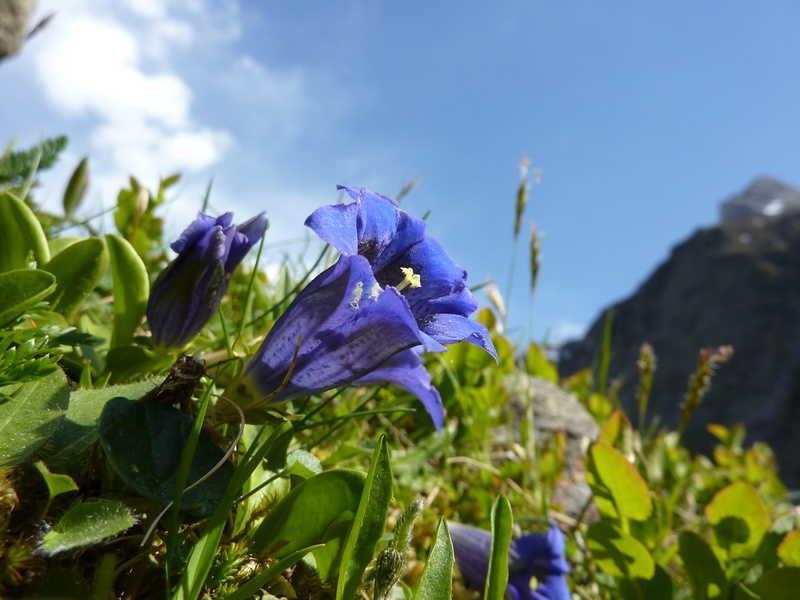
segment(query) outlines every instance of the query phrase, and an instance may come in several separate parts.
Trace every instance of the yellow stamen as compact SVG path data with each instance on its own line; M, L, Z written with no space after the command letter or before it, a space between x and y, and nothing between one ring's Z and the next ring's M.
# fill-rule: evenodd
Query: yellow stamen
M422 285L420 275L415 273L412 267L401 267L401 271L403 275L403 279L396 287L397 291L402 291L408 287L415 288L420 288Z

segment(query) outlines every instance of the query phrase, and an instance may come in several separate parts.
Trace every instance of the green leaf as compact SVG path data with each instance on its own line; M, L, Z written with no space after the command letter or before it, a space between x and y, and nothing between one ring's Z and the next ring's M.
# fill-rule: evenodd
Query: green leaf
M755 488L747 482L739 481L729 485L718 492L706 507L705 512L707 518L714 527L715 544L731 557L744 557L752 555L758 548L763 536L771 527L771 520L767 507Z
M136 524L136 518L128 507L118 502L104 499L98 499L81 502L70 508L44 536L40 546L41 551L50 555L77 548L92 545L123 532Z
M556 384L558 383L559 377L557 368L548 358L544 349L532 341L529 345L525 355L525 368L528 374L536 376Z
M650 579L654 574L655 564L646 547L633 537L607 522L601 520L592 524L587 531L587 544L595 563L602 570L613 577Z
M800 531L791 531L784 537L777 550L778 556L784 565L792 567L800 567Z
M337 521L352 520L358 508L364 485L364 477L356 472L341 470L331 470L312 477L299 484L272 509L253 534L253 547L258 555L270 555L280 558L287 556L298 549L328 541L328 533L332 525Z
M590 451L589 480L593 490L597 496L598 508L606 515L609 510L608 501L604 505L603 500L610 500L613 506L613 512L621 518L642 521L647 519L652 511L652 503L648 486L635 467L616 449L602 442L598 442L593 445Z
M83 457L93 444L98 441L100 416L106 403L114 397L123 397L131 399L139 399L159 385L157 379L148 379L143 381L128 384L114 385L96 389L78 389L71 393L65 418L50 442L45 447L44 458L50 466L73 472L82 468L85 464Z
M350 600L354 599L368 564L372 560L375 548L383 533L392 493L392 476L388 446L385 435L381 435L371 460L369 469L353 524L350 530L341 560L336 595L336 600Z
M10 466L21 464L38 450L58 428L67 409L69 398L69 391L65 375L59 368L44 377L18 385L0 387L0 398L4 395L12 396L10 400L0 403L0 466Z
M761 600L796 600L800 589L800 568L794 567L782 567L768 571L761 577L757 583L752 586L752 591L756 593Z
M0 273L11 270L24 268L28 266L29 257L33 257L39 266L46 263L50 260L50 255L46 237L42 228L34 213L25 202L9 192L2 192L0 196L0 236L3 240L3 249L0 253Z
M454 559L454 552L452 542L446 522L443 518L439 523L434 542L414 595L414 600L452 600L452 582Z
M51 472L43 461L38 461L33 465L41 475L48 489L49 497L50 500L57 496L71 491L75 491L79 489L76 483L70 476Z
M46 271L27 269L21 269L0 273L0 327L12 321L29 309L52 294L56 288L56 282L55 277Z
M48 244L51 256L54 256L64 250L71 245L80 241L84 238L76 237L57 237L57 238L48 238Z
M63 200L64 215L70 218L80 205L84 198L89 184L89 174L88 157L83 157L73 172L65 189Z
M52 299L53 309L70 319L83 301L94 289L108 266L108 256L103 241L99 238L91 237L70 245L54 257L42 268L55 276L58 284L57 289Z
M129 344L136 329L139 325L145 312L149 293L149 281L146 267L134 248L128 241L118 235L108 234L105 237L109 253L112 272L112 281L114 321L111 344L112 348Z
M99 432L101 444L111 466L125 483L144 497L166 503L172 501L177 481L177 473L182 451L193 425L193 418L171 407L146 401L139 402L116 396L107 402L101 414ZM233 470L231 462L225 462L215 473L199 485L183 494L182 508L194 515L206 516L212 512L224 493ZM208 435L202 432L189 473L188 482L193 483L211 471L223 457L223 451L213 443Z
M295 475L306 479L322 472L322 468L321 463L318 458L309 452L299 449L293 449L288 454L286 458L286 470L287 474Z
M0 182L14 181L27 178L36 164L38 163L38 171L44 170L52 166L67 144L68 139L64 136L59 136L54 138L46 139L27 150L15 152L7 152L0 157Z
M484 600L504 600L509 578L509 552L512 539L513 517L510 504L505 496L499 496L495 502L492 510L491 519L492 544L489 559L487 577L484 590Z
M704 539L694 532L690 531L685 531L680 534L679 541L679 554L689 577L694 596L698 600L722 599L725 595L728 585L725 574L716 556Z

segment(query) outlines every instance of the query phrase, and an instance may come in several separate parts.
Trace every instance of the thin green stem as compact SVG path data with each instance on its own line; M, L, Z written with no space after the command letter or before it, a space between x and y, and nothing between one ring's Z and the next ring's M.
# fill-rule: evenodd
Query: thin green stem
M265 223L264 230L261 237L255 262L249 280L243 309L236 336L233 343L232 347L236 348L245 327L245 320L247 315L251 312L252 300L252 293L254 284L258 271L262 254L266 232L268 228L268 222Z
M182 452L177 477L172 506L168 523L168 535L166 569L167 589L169 589L170 574L178 539L179 516L183 497L194 457L210 400L213 383L209 383L201 397L198 411L192 429Z

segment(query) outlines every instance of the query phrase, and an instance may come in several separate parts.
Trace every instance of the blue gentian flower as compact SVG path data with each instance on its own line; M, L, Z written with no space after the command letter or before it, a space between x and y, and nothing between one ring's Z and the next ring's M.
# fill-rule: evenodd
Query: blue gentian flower
M423 336L425 349L431 351L445 351L444 345L466 340L482 348L497 359L489 333L484 326L468 318L478 307L466 283L467 272L453 261L436 240L426 235L426 223L399 209L391 199L363 188L337 187L347 193L354 202L320 207L307 218L306 225L344 255L362 255L369 261L377 279L381 286L407 287L403 291ZM418 285L405 286L408 270L416 276Z
M413 348L420 346L423 341L406 299L393 287L383 288L376 279L368 261L362 256L341 256L334 265L314 278L297 296L273 326L256 353L245 367L242 378L243 388L235 392L239 406L246 411L263 406L265 402L277 401L313 394L346 384L369 385L382 382L394 383L420 398L438 428L442 425L443 411L441 400Z
M231 274L248 252L263 236L266 224L266 216L262 213L239 225L232 225L233 214L229 212L216 218L202 213L187 227L171 247L178 255L159 275L152 287L147 308L147 316L155 345L178 348L187 344L205 325L217 310L228 285Z
M569 566L565 558L565 541L563 535L556 525L552 523L546 533L528 534L512 541L509 554L509 582L506 596L511 600L571 600L565 576L569 571ZM491 532L474 527L455 523L449 524L456 558L461 574L469 586L480 590L484 589L491 546Z

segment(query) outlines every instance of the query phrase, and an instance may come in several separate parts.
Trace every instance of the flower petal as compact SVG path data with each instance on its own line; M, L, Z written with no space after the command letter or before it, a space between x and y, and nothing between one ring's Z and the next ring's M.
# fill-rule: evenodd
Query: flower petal
M565 558L565 542L563 532L552 522L546 533L535 533L522 536L512 541L512 554L516 563L532 567L535 574L563 575L569 572L569 566Z
M487 574L491 545L491 533L482 529L457 523L448 522L448 527L450 531L454 549L455 558L462 576L469 586L477 590L483 590Z
M428 335L442 344L449 344L466 341L480 347L497 360L497 353L492 341L491 336L485 326L460 315L454 314L437 314L423 320L421 329Z
M171 249L177 253L181 253L189 247L198 241L213 227L217 224L217 218L211 216L201 212L193 222L187 227L186 227L177 240L170 245Z
M394 290L379 290L369 264L362 256L342 256L335 265L315 278L295 299L270 332L244 371L249 384L264 395L276 394L275 400L316 393L351 382L378 368L386 361L399 352L421 344L422 340L414 319L403 297ZM278 389L290 368L293 374L285 388ZM297 355L294 366L291 362L296 351Z
M465 288L466 271L455 263L436 240L430 237L426 237L412 246L403 255L396 257L393 263L389 265L378 274L378 279L385 282L389 285L394 285L401 280L400 271L401 267L411 267L421 278L421 287L408 290L405 294L416 314L418 309L424 311L424 303L432 299L450 295L459 292Z
M341 185L336 188L344 191L356 202L345 206L352 207L357 211L355 223L351 213L343 210L335 211L331 210L318 214L320 209L311 215L306 223L325 240L345 254L360 254L369 260L375 272L379 271L424 238L426 225L424 221L418 219L399 209L391 199L364 188L353 188ZM353 247L353 235L357 243ZM322 207L329 209L334 207Z
M430 377L417 353L413 350L407 350L397 354L384 363L381 367L354 382L354 385L369 385L385 382L394 384L418 398L429 414L437 430L443 426L445 412L441 398L437 390L431 383Z
M266 214L263 212L250 219L240 224L235 227L235 232L225 265L226 273L231 274L241 262L252 247L259 242L265 233L267 221Z
M355 202L347 205L340 204L320 207L311 214L305 221L305 225L313 230L319 237L345 255L354 255L358 253L358 229L357 225L359 208Z

